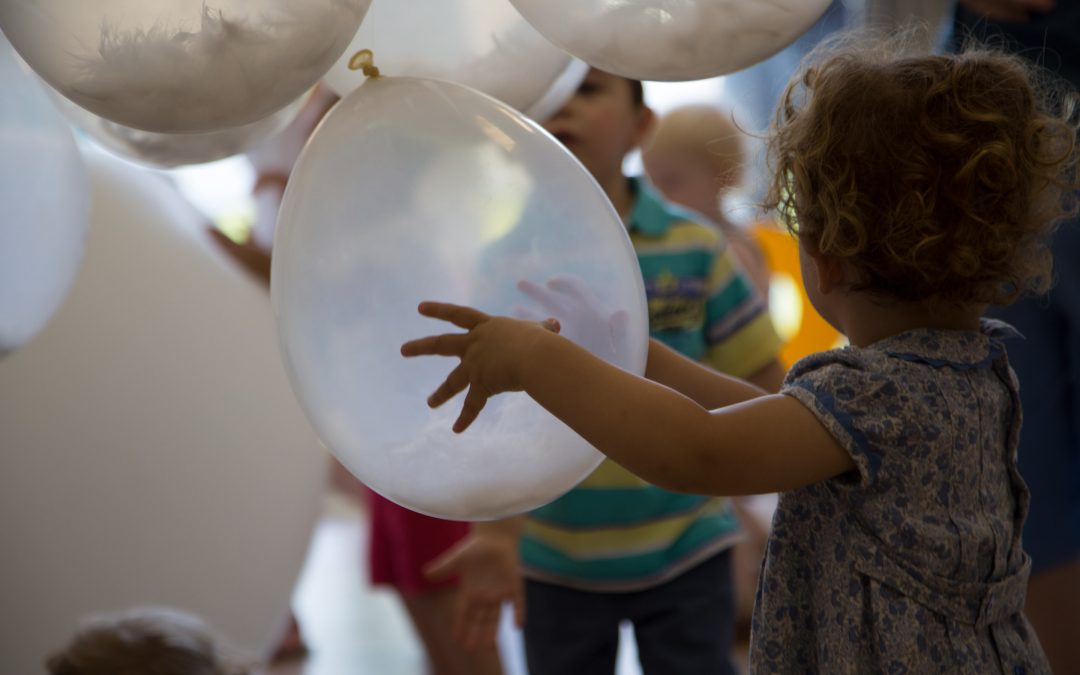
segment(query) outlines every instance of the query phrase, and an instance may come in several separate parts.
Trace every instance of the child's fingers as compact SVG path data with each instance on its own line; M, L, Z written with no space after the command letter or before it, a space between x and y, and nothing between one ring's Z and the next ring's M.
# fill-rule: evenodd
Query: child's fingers
M475 602L470 610L466 625L465 643L467 648L472 649L494 645L501 613L501 605L485 602Z
M427 401L430 408L437 408L454 397L469 386L469 376L461 364L454 368L441 385L429 397Z
M473 308L454 304L425 301L418 306L418 312L424 316L449 322L461 328L470 329L489 318L487 314Z
M468 621L468 600L461 596L455 604L454 613L452 622L454 639L463 646L465 646L469 632Z
M469 335L465 333L458 333L454 334L445 334L421 338L404 343L401 348L401 354L406 357L411 357L428 355L449 356L462 356L466 349Z
M554 295L547 289L527 280L520 280L517 285L518 289L524 294L536 302L547 311L558 314L562 312L563 308Z
M559 334L561 333L561 324L558 319L553 318L549 318L539 322L547 330L554 333Z
M543 321L548 316L546 315L527 307L520 305L515 305L512 309L512 315L516 318L528 321L539 322Z
M460 414L453 427L454 433L461 433L465 431L479 415L485 406L488 398L485 394L480 393L477 387L474 386L469 388Z
M587 301L585 287L583 282L578 278L573 276L555 276L547 282L547 286L553 291L567 295L581 302Z

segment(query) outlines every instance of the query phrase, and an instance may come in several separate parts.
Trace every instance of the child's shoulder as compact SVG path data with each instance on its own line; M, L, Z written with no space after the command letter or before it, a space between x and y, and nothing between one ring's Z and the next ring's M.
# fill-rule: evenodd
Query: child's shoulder
M1001 321L982 319L979 330L970 331L922 329L908 331L881 340L867 347L846 347L813 354L797 362L789 371L789 380L807 376L820 371L827 371L835 375L842 372L872 374L894 370L903 363L919 363L950 371L962 371L991 368L1005 353L1004 341L1020 336L1015 329Z
M861 377L881 374L884 369L883 354L874 351L849 347L843 347L813 354L797 361L790 369L785 380L785 385L801 380L818 380L827 381L832 378L845 377Z

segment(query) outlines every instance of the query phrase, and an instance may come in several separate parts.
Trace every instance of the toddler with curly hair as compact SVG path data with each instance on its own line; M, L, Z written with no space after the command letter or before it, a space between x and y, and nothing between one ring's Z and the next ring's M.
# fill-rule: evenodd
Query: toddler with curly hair
M1057 222L1075 212L1077 116L1072 94L1050 88L1019 58L985 50L945 56L908 55L897 40L854 39L828 45L810 57L783 97L770 144L775 175L769 198L798 238L806 286L818 312L850 339L850 346L810 356L794 365L778 395L711 371L652 341L645 379L611 366L558 335L559 314L541 324L489 316L471 308L428 302L419 311L465 330L411 341L401 348L404 356L443 355L462 360L428 401L434 407L467 390L456 431L465 431L492 394L522 390L619 464L652 483L677 491L722 495L782 492L758 587L751 643L752 673L1048 673L1046 659L1022 612L1030 561L1020 543L1030 495L1016 465L1021 412L1017 382L1006 357L1007 325L981 319L987 307L1045 287L1051 277L1046 242Z

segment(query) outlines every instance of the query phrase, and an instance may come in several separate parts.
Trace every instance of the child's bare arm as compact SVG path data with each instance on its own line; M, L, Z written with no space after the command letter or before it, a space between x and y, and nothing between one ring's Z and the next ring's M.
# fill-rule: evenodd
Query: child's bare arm
M686 357L653 338L650 342L645 377L676 390L709 410L767 395L770 392L752 383L728 376Z
M652 367L670 382L689 386L693 395L728 406L711 412L688 396L615 367L535 323L488 316L472 308L424 302L421 314L453 323L470 332L429 337L407 343L401 350L405 356L433 355L456 356L463 359L429 400L431 406L440 406L458 393L469 390L455 430L461 432L475 419L490 396L507 391L524 391L616 462L651 483L673 490L706 494L735 495L788 490L824 480L856 468L851 458L803 405L787 396L766 396L745 382L711 374L707 380L660 350L660 362Z

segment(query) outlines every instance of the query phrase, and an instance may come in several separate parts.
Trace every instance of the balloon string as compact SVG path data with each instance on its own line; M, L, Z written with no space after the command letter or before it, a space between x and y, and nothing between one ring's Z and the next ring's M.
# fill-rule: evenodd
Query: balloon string
M360 69L367 78L376 78L380 77L380 73L379 68L374 65L374 58L372 50L365 49L358 52L350 59L349 68L355 71Z

